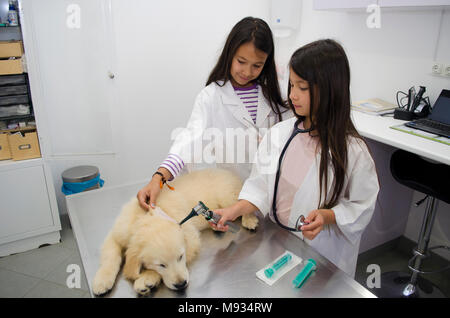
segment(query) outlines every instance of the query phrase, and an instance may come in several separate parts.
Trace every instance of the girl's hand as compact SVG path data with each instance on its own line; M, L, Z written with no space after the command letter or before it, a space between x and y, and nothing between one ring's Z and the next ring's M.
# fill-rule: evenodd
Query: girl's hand
M228 231L229 226L224 223L228 221L233 221L240 215L234 205L229 207L221 209L213 210L214 213L221 215L221 218L217 224L217 225L211 222L209 222L212 228L216 230L225 232Z
M154 174L150 182L143 188L138 192L137 197L140 207L146 211L148 211L150 207L154 209L157 198L161 190L160 183L162 179L162 176L158 174ZM171 173L165 168L160 167L157 171L163 175L166 180L170 180L173 178Z
M140 207L146 211L148 211L150 207L151 206L154 210L156 200L161 190L160 185L161 176L155 175L149 183L143 188L138 192L137 197Z
M301 229L304 237L312 241L322 230L324 225L331 224L335 224L336 222L335 218L334 211L329 209L320 209L311 211L305 220L305 221L310 223L309 224L302 226Z

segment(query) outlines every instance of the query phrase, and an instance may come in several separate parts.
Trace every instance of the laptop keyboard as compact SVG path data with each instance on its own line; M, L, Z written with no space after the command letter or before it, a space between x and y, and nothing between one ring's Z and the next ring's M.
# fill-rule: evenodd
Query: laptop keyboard
M440 130L447 133L448 134L450 134L450 125L445 124L437 122L432 120L426 119L416 120L417 123L428 127Z

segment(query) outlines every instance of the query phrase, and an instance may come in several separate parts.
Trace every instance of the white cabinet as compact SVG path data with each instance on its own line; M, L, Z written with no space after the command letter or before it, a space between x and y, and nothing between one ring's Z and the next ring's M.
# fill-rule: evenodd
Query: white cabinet
M392 8L399 7L425 7L444 6L450 6L450 0L378 0L378 4L382 7L387 7L385 8L394 7Z
M61 228L52 179L50 172L42 158L14 162L10 161L0 162L0 221L0 256L3 256L36 248L43 244L51 244L58 243L60 239L60 232Z
M381 6L379 7L386 8L430 8L436 7L441 8L450 7L450 0L338 0L340 1L332 0L314 0L314 10L339 10L366 9L369 5L373 4L377 4Z
M338 0L340 1L332 0L314 0L314 9L317 10L321 10L344 9L365 9L371 4L377 3L377 0Z

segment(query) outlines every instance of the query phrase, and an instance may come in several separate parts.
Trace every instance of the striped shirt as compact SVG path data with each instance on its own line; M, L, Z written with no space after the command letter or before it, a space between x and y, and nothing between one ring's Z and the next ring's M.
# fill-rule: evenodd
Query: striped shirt
M185 165L183 161L178 155L174 154L169 154L168 156L163 162L160 166L161 167L166 168L172 174L173 178L169 180L169 181L176 177L181 171Z
M258 86L255 82L255 84L249 87L243 88L237 87L233 87L236 93L243 103L250 115L250 116L255 124L256 124L257 109L258 103Z
M246 88L233 87L238 97L241 99L254 123L256 124L257 109L258 103L258 86L259 85L255 84L251 86ZM174 178L179 174L185 165L182 159L178 155L174 154L169 154L167 158L163 162L160 167L166 168L171 173Z

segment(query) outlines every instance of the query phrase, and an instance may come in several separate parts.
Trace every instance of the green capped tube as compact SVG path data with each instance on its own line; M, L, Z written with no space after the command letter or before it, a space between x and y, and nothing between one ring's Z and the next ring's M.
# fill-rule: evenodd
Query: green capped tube
M308 259L305 266L295 278L293 281L294 287L299 288L303 285L303 283L307 280L311 273L317 269L317 265L315 261L312 259Z
M272 267L267 268L264 272L266 277L269 278L271 278L275 272L276 271L282 268L292 259L292 255L289 253L287 253L278 260L272 265Z

